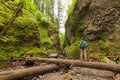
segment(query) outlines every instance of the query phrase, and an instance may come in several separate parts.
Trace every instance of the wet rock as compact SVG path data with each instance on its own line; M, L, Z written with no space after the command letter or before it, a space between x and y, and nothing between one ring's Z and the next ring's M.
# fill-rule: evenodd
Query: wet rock
M36 77L35 77L30 80L36 80L38 78Z
M56 53L52 53L47 56L50 58L57 58L58 56L58 54Z

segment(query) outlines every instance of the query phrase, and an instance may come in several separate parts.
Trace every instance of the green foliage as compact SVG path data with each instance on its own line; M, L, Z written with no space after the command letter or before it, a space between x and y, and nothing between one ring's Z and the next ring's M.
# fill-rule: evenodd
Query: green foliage
M12 46L4 47L6 46L0 46L1 47L0 50L0 61L4 61L9 60L11 55L10 52L14 50L14 47Z
M30 50L25 53L29 55L31 56L34 56L39 54L41 52L39 48L31 48ZM44 49L43 48L43 50L44 50Z
M100 40L105 41L107 40L107 36L103 35L100 37Z
M47 49L43 46L39 48L38 47L30 46L29 47L25 46L5 46L7 47L3 46L5 47L1 47L0 52L0 61L4 61L9 60L12 55L14 58L19 58L26 54L30 55L31 56L41 56L41 57L45 56L49 53L55 52L54 51L54 49Z
M48 15L44 15L42 12L38 11L36 13L36 17L39 22L39 24L45 28L49 26L48 23L49 25L50 17Z
M2 18L10 18L11 17L10 13L2 11L0 11L0 15L1 14L0 16L3 16Z
M11 18L12 11L11 11L6 7L4 6L9 4L2 4L1 2L0 7L0 26L9 20L10 16Z
M14 2L18 4L20 0L14 0Z
M25 7L31 11L36 11L36 6L30 1L32 0L25 0L26 5L27 6Z
M91 57L95 58L99 61L105 62L104 57L109 56L115 56L119 55L117 52L117 50L120 48L118 47L119 45L116 41L116 43L107 39L104 40L106 41L104 41L100 39L101 40L89 42L88 51L88 56ZM114 61L117 63L119 63L118 59L117 62L116 59L116 58L112 60Z
M65 34L60 33L59 35L61 48L62 48L62 46L64 42L65 38Z
M45 25L46 24L49 22L49 16L43 16L41 19L41 23Z
M68 58L78 59L80 54L79 43L79 41L76 41L76 42L72 44L72 45L65 48L65 52L68 54L66 54Z
M78 0L72 0L72 4L68 6L70 7L69 8L67 12L68 15L72 14L73 10L74 10L75 4L77 1Z
M43 15L43 13L37 10L35 5L31 3L31 0L25 0L24 3L25 4L23 8L22 9L21 13L16 17L13 23L13 24L10 25L6 35L1 37L0 41L1 45L0 43L1 48L0 53L0 59L1 61L9 59L12 56L16 58L23 56L24 54L28 54L32 56L36 56L38 55L43 56L47 54L48 53L54 52L53 44L49 37L48 38L47 25L49 28L49 16ZM10 19L13 13L13 12L20 0L16 0L12 1L8 1L4 3L6 4L0 5L0 26L6 22ZM49 3L49 0L46 0L47 3ZM10 8L6 7L9 6L10 6Z
M51 0L45 0L45 2L48 6L50 4Z
M4 36L2 36L0 40L5 43L13 44L17 42L18 42L17 38L14 37L16 36L12 36L6 35Z
M103 61L103 59L105 56L105 55L99 52L94 52L92 53L88 53L88 57L90 57L94 58L99 61Z
M120 64L120 59L115 62L118 64Z
M36 13L36 17L39 22L41 22L41 18L44 16L42 12L38 11Z
M7 56L2 50L0 53L0 62L3 61L4 61L8 60Z
M109 45L105 44L107 43L103 41L99 41L99 46L100 44L99 48L100 46L100 51L105 55L107 56L108 55L108 51Z
M41 40L41 45L45 47L46 50L51 49L53 49L53 44L51 40L48 36L48 32L47 29L43 28L45 27L40 27L39 29L41 34L40 39L41 39L40 42Z

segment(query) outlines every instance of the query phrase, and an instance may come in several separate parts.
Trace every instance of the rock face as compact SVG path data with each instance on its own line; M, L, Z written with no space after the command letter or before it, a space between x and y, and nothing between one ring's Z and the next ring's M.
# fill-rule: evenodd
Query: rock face
M60 41L59 37L58 33L59 35L57 28L58 27L56 27L52 24L50 24L48 30L48 35L52 41L53 43L53 45L56 51L56 53L61 54Z
M112 0L94 0L91 2L91 6L90 4L89 9L86 15L86 18L84 20L84 26L86 26L86 28L84 32L85 37L88 39L90 39L90 40L99 38L100 36L105 34L106 35L115 31L118 27L117 28L118 24L120 26L120 3L115 0L114 1Z
M66 29L65 33L66 33L65 37L65 41L63 46L66 47L68 45L73 45L78 42L81 38L88 40L90 42L88 48L90 49L86 52L91 53L98 53L106 55L119 55L120 51L120 17L120 0L77 0L75 4L74 10L73 11L69 16L65 25L65 29ZM107 54L104 54L105 53Z
M114 32L117 30L120 29L120 3L119 0L77 0L73 13L69 17L66 23L66 40L67 40L67 36L68 36L68 38L70 38L70 35L68 35L70 32L69 31L71 31L71 36L78 36L79 35L79 36L84 36L86 39L88 39L88 40L96 40L96 39L99 39L102 35L108 35ZM70 28L70 30L67 30L68 28ZM69 32L67 35L67 32ZM69 40L69 42L71 41ZM73 21L71 22L71 21ZM76 33L76 32L78 32ZM78 33L78 34L77 34Z
M76 36L76 32L79 33L80 32L84 32L80 29L82 29L82 27L78 27L82 24L82 20L83 18L86 14L89 8L90 4L92 0L77 0L77 2L76 3L73 11L72 14L70 14L67 21L65 25L65 32L66 36L65 37L65 41L63 46L65 47L67 45L71 45L72 41L72 37L75 36Z
M50 58L57 58L58 56L58 54L56 53L52 53L47 56Z

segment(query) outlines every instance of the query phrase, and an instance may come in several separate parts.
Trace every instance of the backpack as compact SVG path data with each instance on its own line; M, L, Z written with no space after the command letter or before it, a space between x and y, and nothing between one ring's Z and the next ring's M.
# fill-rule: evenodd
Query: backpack
M80 48L86 48L87 46L86 42L83 40L80 42Z

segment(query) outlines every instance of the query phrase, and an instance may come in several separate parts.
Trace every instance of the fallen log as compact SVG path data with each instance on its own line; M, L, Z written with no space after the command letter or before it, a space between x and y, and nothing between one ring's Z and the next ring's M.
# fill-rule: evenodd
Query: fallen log
M34 76L38 74L42 74L52 71L60 69L58 68L60 67L54 64L49 64L51 65L40 66L28 68L23 69L19 69L10 71L6 71L0 72L0 80L14 80L18 79L29 76Z
M120 65L116 64L115 65L111 64L96 62L87 62L79 60L75 60L61 59L57 59L53 58L55 59L51 58L52 59L48 58L43 58L33 57L28 59L35 61L48 62L58 64L63 64L69 66L71 65L76 66L84 67L89 68L93 68L97 69L106 70L114 72L120 73Z

